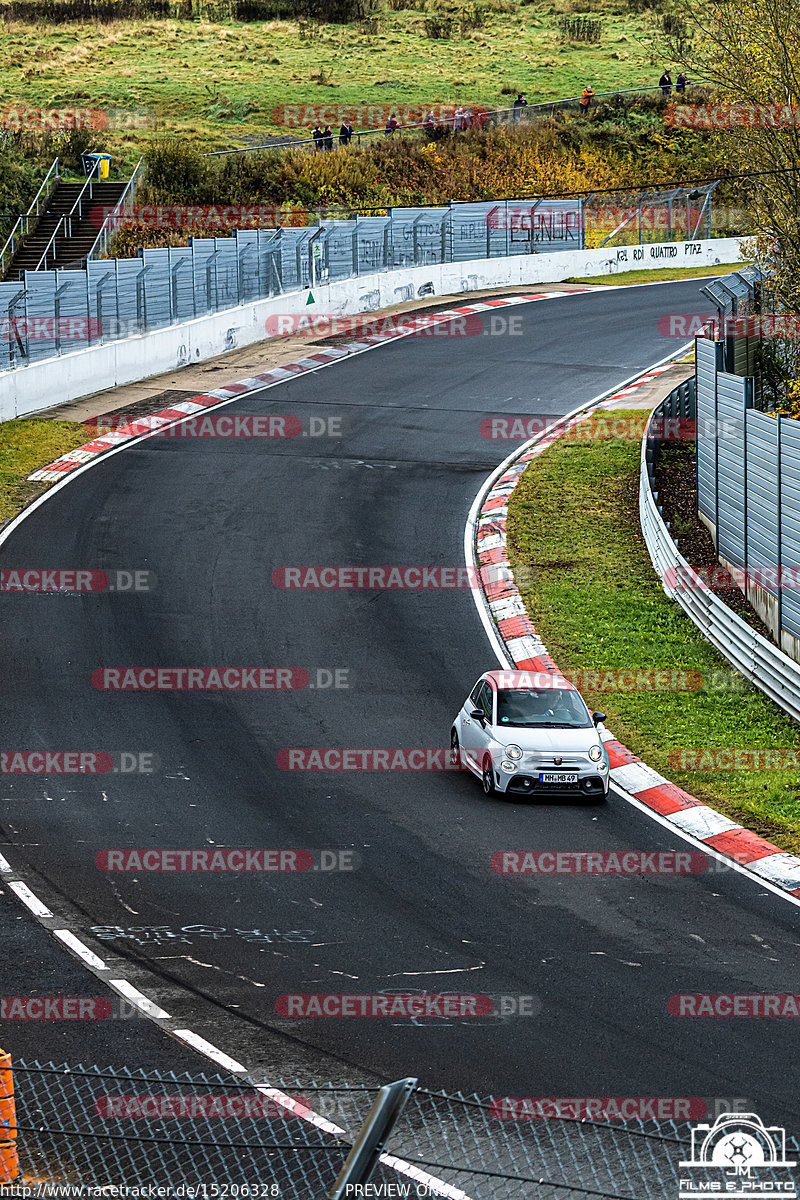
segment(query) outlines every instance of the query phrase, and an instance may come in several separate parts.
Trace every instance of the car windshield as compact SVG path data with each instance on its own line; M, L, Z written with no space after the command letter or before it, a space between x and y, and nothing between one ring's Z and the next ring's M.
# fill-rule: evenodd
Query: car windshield
M502 726L531 727L583 728L591 727L591 719L587 709L577 692L559 689L536 690L522 689L499 691L497 697L498 724Z

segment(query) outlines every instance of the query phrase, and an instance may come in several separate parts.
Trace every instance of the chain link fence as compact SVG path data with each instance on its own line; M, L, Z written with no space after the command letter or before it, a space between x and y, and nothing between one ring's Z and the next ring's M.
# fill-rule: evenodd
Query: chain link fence
M139 1070L18 1062L14 1066L21 1179L52 1195L55 1185L195 1187L206 1184L208 1196L278 1196L295 1200L325 1200L379 1089L345 1084L273 1080L268 1084L244 1077L144 1072ZM519 1109L491 1097L448 1095L416 1087L392 1135L372 1183L394 1184L394 1195L443 1196L456 1200L574 1200L600 1196L613 1200L660 1200L679 1196L680 1164L691 1152L691 1129L685 1122L638 1120L516 1119ZM786 1177L775 1168L759 1174L761 1180ZM794 1157L800 1148L793 1142L786 1147Z

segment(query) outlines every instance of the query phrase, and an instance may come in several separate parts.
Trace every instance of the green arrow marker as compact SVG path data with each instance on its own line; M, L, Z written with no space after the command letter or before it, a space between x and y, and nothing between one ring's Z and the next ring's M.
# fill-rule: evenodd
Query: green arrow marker
M310 305L315 303L315 301L312 293L310 291L308 297L306 301L306 306Z

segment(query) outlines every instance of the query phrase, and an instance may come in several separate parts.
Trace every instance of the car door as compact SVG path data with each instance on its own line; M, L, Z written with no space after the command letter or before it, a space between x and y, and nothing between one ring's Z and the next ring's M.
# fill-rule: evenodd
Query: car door
M482 768L483 755L492 737L490 732L493 718L493 693L489 683L484 680L473 692L468 702L468 710L462 722L463 733L462 746L465 753L466 764L480 775ZM483 711L485 718L483 724L470 716L473 708Z
M473 719L470 714L478 707L478 701L483 685L483 680L479 679L462 705L457 722L457 728L461 750L461 766L468 766L471 762L471 753L468 749L472 732Z

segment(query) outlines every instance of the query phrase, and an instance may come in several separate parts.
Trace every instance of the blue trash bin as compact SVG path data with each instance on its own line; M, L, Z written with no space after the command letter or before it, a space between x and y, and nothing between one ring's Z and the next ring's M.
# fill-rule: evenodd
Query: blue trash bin
M110 156L104 153L90 152L86 152L82 154L82 163L84 172L88 177L95 174L101 179L107 179L109 175L110 163Z

